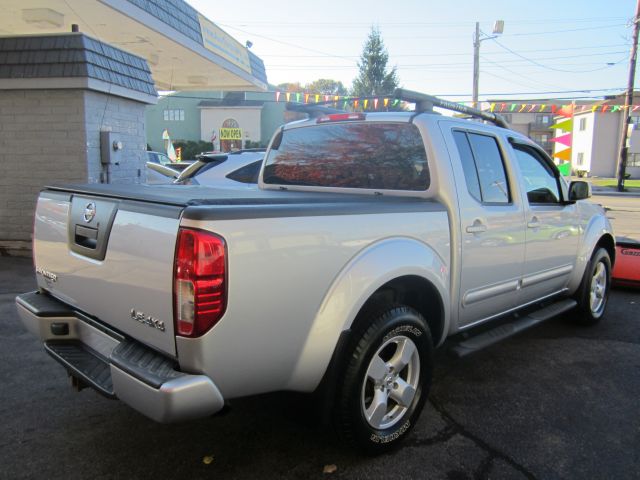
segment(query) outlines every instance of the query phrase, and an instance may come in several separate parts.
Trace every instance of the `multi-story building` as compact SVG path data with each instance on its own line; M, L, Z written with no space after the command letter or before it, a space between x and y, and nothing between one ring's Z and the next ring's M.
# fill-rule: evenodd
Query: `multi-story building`
M555 115L552 111L552 104L558 108L564 105L570 104L579 105L586 105L592 103L585 101L573 101L565 99L540 99L532 100L496 99L494 100L488 100L488 103L497 105L496 113L500 110L500 106L504 104L509 106L514 105L527 105L520 113L519 108L512 110L498 112L504 117L513 129L527 136L533 140L552 156L554 149L554 144L551 140L554 136L554 131L550 128L554 123L554 119ZM544 110L540 112L541 105L545 106ZM537 108L530 108L535 104Z
M616 177L618 171L621 134L624 118L624 111L621 107L624 103L624 95L617 95L592 105L593 108L578 109L574 114L572 137L571 163L573 171L599 177ZM632 106L631 118L632 126L629 133L629 144L626 173L632 178L640 178L640 131L636 128L640 123L640 108L636 114Z

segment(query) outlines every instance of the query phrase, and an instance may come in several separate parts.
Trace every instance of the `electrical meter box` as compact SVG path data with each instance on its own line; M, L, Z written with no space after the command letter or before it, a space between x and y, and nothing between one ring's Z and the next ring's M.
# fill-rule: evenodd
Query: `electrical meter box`
M119 164L122 158L123 144L118 133L109 131L100 131L101 162L104 166L110 164L115 165Z

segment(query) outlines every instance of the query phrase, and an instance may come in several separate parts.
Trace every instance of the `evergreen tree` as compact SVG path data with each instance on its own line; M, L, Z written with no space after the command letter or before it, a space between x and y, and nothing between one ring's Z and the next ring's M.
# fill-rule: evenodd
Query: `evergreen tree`
M359 74L353 82L352 94L359 97L366 96L375 96L388 95L392 94L399 84L395 66L389 71L387 71L388 54L378 27L373 27L365 44L358 64L359 70Z

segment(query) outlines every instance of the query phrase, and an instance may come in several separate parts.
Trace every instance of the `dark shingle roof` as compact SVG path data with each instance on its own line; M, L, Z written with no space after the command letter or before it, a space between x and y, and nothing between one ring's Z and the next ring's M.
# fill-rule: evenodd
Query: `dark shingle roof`
M53 78L88 77L154 96L157 95L148 65L144 59L79 33L70 33L63 35L49 35L0 38L0 78Z

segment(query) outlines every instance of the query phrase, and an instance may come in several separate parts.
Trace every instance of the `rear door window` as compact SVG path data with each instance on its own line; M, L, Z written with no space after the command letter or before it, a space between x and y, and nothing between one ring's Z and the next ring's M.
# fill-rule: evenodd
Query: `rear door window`
M501 152L495 137L477 133L458 131L454 131L453 134L460 156L468 189L472 196L482 203L491 204L503 204L510 203L510 193L505 169Z
M430 180L425 149L422 138L416 126L408 123L387 123L366 122L362 123L339 123L297 128L282 131L274 141L265 163L263 179L265 183L270 184L393 190L425 191L429 186Z

